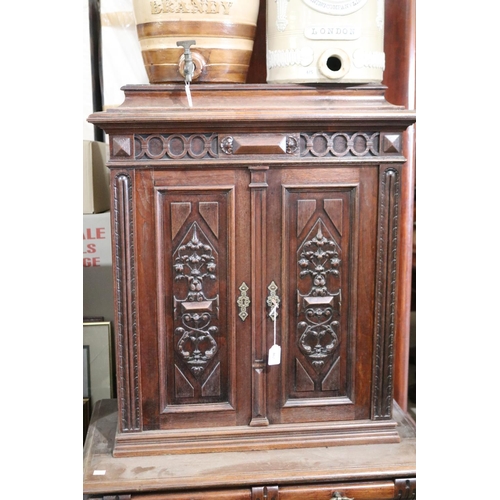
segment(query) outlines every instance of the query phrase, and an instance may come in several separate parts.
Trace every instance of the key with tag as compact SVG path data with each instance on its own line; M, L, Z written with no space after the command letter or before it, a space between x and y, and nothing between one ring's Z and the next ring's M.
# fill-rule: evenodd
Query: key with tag
M273 321L274 329L274 341L273 345L270 349L268 355L268 365L279 365L281 360L281 347L276 343L277 338L276 325L278 304L273 301L273 308L269 315Z

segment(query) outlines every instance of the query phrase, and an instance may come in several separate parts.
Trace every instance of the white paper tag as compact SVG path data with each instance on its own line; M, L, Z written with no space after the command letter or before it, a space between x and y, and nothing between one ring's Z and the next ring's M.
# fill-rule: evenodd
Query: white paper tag
M268 365L276 365L280 364L281 356L281 348L279 345L275 344L270 348L268 356Z
M106 473L106 471L104 470L94 470L93 473L93 475L105 475Z

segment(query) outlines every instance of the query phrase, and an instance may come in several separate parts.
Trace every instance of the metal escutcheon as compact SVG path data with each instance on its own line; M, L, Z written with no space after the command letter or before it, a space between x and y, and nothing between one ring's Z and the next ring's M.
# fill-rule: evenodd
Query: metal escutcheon
M237 303L240 309L239 316L243 322L248 316L247 310L251 303L251 301L247 293L249 290L249 288L244 281L239 288L240 292L240 295L237 300Z
M276 321L276 318L278 315L277 309L273 310L274 306L279 306L280 302L280 298L277 294L278 287L273 280L269 286L268 285L269 294L266 301L267 305L271 310L273 312L269 316L272 321Z

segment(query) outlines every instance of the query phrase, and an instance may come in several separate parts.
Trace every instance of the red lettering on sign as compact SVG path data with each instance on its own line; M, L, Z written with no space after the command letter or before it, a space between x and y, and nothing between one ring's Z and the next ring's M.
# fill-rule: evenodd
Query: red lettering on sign
M83 235L83 239L86 240L105 239L106 237L105 232L105 228L100 227L102 228L86 228L84 231Z
M91 257L93 258L84 257L83 260L83 267L100 267L100 258L98 257Z
M87 244L86 250L83 252L84 254L91 253L96 253L96 244Z

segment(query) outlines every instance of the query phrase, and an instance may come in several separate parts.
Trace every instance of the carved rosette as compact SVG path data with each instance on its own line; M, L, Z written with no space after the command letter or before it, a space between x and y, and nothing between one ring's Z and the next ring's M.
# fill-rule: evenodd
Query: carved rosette
M296 138L292 136L287 136L286 139L286 153L288 154L292 154L299 150L299 144Z
M220 145L223 152L228 155L232 155L233 153L233 146L234 138L230 136L226 136L221 140L221 144Z
M214 336L218 333L218 327L212 323L218 314L218 294L213 298L208 298L205 294L205 283L210 280L215 282L217 264L213 249L208 240L195 222L188 232L187 241L183 242L174 253L174 260L175 282L182 281L187 283L187 294L182 300L174 295L174 316L178 325L174 331L179 338L176 345L177 351L192 373L196 376L201 375L218 350L218 346Z
M299 309L301 321L297 324L298 338L298 347L307 360L318 373L322 371L325 365L327 358L331 358L339 340L337 332L339 326L340 304L341 289L333 291L328 289L328 274L339 278L341 261L340 256L340 248L331 235L324 236L328 232L320 218L298 251L299 280L310 279L310 288L307 294L299 294Z

